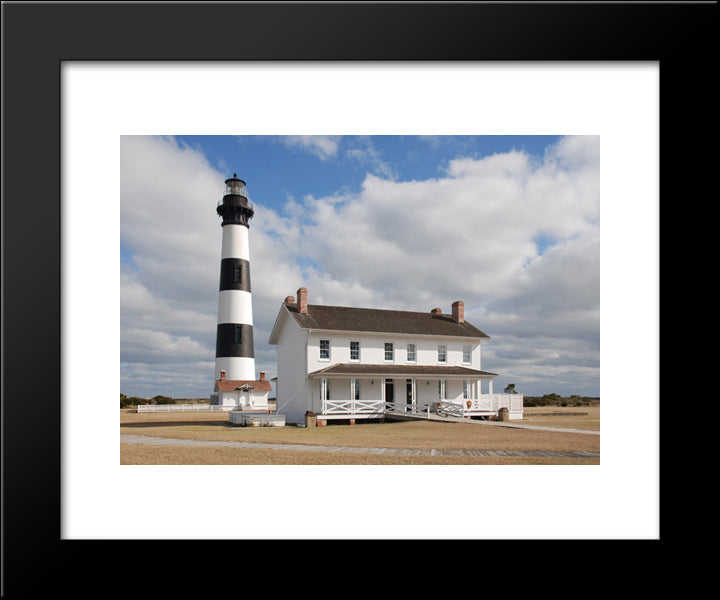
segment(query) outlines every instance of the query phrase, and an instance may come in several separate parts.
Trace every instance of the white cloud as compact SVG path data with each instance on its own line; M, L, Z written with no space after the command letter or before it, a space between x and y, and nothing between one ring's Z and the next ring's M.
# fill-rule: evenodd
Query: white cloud
M367 175L361 193L338 202L337 198L313 198L304 203L310 221L302 227L304 253L322 266L323 270L335 281L357 284L377 290L378 298L389 304L407 303L421 309L420 303L460 296L479 301L515 293L540 271L547 273L559 259L569 253L579 264L574 267L582 272L589 260L597 264L597 245L599 206L597 170L590 174L561 169L552 160L534 166L525 154L514 152L480 160L464 159L450 162L447 177L422 181L398 182ZM563 255L558 251L540 256L534 239L541 234L569 246ZM564 269L571 264L566 256Z
M318 157L325 160L337 154L341 136L303 135L296 135L292 136L282 136L283 143L289 147L296 147L305 150Z

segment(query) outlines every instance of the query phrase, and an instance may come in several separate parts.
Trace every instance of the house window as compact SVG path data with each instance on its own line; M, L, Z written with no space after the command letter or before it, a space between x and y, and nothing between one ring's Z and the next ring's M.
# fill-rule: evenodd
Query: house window
M360 358L360 345L359 341L350 341L350 361L358 361Z
M446 345L438 345L438 362L444 363L447 362L447 349Z
M438 383L438 397L441 401L446 399L446 380L439 380Z
M320 360L330 360L330 340L320 340Z
M407 361L410 362L416 362L416 345L413 343L408 343L407 346Z
M394 347L393 343L386 343L384 344L385 350L385 361L393 361L394 359Z
M360 400L360 380L352 379L351 382L351 399L356 400L356 401Z
M471 363L471 346L463 346L463 363Z
M237 344L241 344L242 342L242 329L241 325L235 325L234 336L234 343Z
M329 401L329 379L320 379L320 396L322 401Z
M242 269L241 265L235 265L234 270L234 283L242 283Z

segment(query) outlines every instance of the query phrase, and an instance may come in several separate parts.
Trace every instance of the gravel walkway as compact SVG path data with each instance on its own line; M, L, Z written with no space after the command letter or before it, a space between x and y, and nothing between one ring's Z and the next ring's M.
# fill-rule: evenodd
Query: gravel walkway
M533 451L511 450L451 450L360 447L263 443L257 442L223 441L203 441L184 439L124 434L120 434L121 443L174 446L220 447L265 449L295 451L356 453L365 454L400 454L442 456L482 456L505 457L556 457L579 458L596 458L600 456L599 452L575 451Z

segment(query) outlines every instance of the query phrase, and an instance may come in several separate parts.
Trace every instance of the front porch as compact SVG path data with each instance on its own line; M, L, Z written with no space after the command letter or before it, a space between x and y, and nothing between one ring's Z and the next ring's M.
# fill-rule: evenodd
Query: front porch
M522 394L484 394L480 398L461 402L442 401L420 406L416 404L385 402L378 400L325 400L321 402L321 409L316 413L317 419L334 420L381 419L390 416L398 416L429 419L433 415L466 418L499 418L502 409L507 409L509 420L522 419L522 410L523 398Z
M501 410L506 409L509 419L521 419L523 398L521 394L494 394L492 385L495 374L463 367L382 365L335 365L309 375L313 409L319 421L330 420L382 419L391 415L402 415L415 418L426 418L437 414L455 417L478 418L498 418Z

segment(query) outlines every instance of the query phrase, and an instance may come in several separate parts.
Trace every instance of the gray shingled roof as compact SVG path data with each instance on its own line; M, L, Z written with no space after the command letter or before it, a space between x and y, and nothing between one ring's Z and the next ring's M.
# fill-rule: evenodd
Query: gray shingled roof
M454 375L470 377L493 377L497 374L459 366L442 366L395 364L370 364L338 363L310 373L309 375L395 375L408 376L413 375L417 376L422 375L436 377Z
M447 314L435 314L428 312L418 312L317 305L308 305L306 314L299 313L296 304L284 303L290 313L302 329L313 329L366 332L468 337L490 339L489 336L468 322L459 323Z

